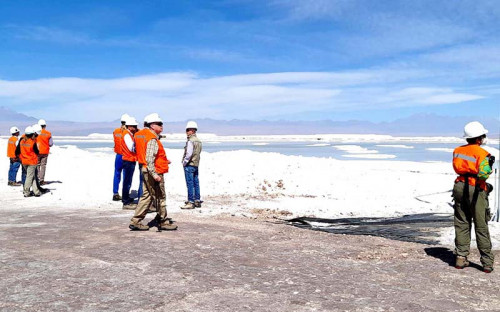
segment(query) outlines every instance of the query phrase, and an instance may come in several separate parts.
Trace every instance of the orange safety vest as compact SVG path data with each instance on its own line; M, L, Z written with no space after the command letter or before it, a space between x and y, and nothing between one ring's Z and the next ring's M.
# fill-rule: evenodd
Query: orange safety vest
M121 155L122 154L121 147L121 143L123 136L123 130L120 126L120 128L115 129L113 133L114 145L114 152Z
M50 149L49 142L49 141L51 137L51 133L48 131L44 129L42 129L40 135L37 136L37 141L40 155L41 154L49 154Z
M146 151L148 142L153 139L157 140L159 148L158 152L155 159L155 169L158 174L162 174L168 172L169 169L168 162L165 151L162 144L155 134L149 129L143 129L134 134L136 152L137 156L137 161L144 166L147 166L146 157Z
M122 158L123 160L133 162L137 161L136 153L132 151L129 150L125 142L125 137L128 133L131 137L133 141L133 136L131 132L128 129L123 131L123 137L121 141L121 146Z
M38 157L36 153L34 151L34 144L36 144L35 140L30 138L26 138L28 139L22 139L19 144L20 144L20 159L22 164L25 165L37 165L38 161Z
M465 175L477 175L479 172L479 166L484 160L491 155L485 150L478 145L474 144L468 144L456 148L453 153L453 167L456 173L460 175L456 178L455 182L465 182ZM468 177L468 181L469 185L475 186L477 181L480 188L487 191L486 181L475 177Z
M16 158L15 151L17 146L16 145L17 139L19 139L15 136L12 136L8 141L7 153L7 157L12 158Z

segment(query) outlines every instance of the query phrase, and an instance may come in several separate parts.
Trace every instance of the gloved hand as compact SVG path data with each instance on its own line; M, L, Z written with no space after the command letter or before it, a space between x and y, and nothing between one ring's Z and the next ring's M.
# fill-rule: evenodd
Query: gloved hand
M490 168L492 168L494 163L495 163L495 156L491 155L489 157L489 164Z

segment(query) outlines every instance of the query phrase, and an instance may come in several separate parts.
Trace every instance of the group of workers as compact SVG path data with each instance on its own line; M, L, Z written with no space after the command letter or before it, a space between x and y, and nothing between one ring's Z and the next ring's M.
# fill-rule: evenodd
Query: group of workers
M15 126L10 128L11 136L8 141L7 152L7 156L10 160L10 164L8 176L8 186L23 186L23 191L24 197L29 197L33 196L38 197L43 194L50 191L41 186L46 184L45 179L46 166L50 148L53 144L52 135L46 128L46 120L40 119L37 124L26 127L23 136L20 135L20 130ZM17 181L18 168L22 166L21 183Z
M113 188L113 200L122 201L124 209L136 209L129 225L129 229L141 231L149 230L150 226L157 226L159 230L176 230L177 226L173 220L167 217L164 174L168 172L170 161L160 140L164 122L156 112L144 117L144 128L139 131L136 119L124 113L121 119L121 127L114 131L115 170ZM468 256L470 251L471 229L474 224L477 244L484 273L489 273L493 271L494 256L487 222L492 218L487 198L493 187L486 181L491 174L495 158L480 146L486 143L486 136L488 132L481 123L474 121L465 125L464 134L467 144L456 148L453 153L453 167L458 176L455 181L452 195L454 199L454 214L456 269L462 269L469 266ZM8 141L7 155L10 159L8 186L21 186L16 180L18 169L22 164L22 180L24 197L39 196L48 190L43 188L48 154L53 143L51 133L46 130L46 122L42 118L37 124L27 127L20 138L20 131L16 126L10 129L12 136ZM186 126L187 141L184 150L182 162L184 169L188 197L181 209L193 209L201 206L198 172L202 144L196 135L198 127L195 121L189 121ZM139 200L136 206L130 195L130 190L136 163L139 162L140 182L138 193ZM149 212L158 212L153 221L144 226L141 222ZM117 192L123 172L122 196Z
M157 113L151 113L144 118L143 129L139 130L137 120L127 114L121 116L121 126L113 131L115 158L115 168L113 184L113 201L122 201L124 209L135 209L134 215L129 224L130 229L136 231L149 230L151 224L157 225L158 230L174 230L178 227L172 219L167 217L165 188L164 183L164 176L169 170L170 161L161 142L163 127L163 121ZM193 209L201 206L200 191L198 175L198 170L202 145L196 134L198 127L195 121L189 121L186 126L187 141L185 146L182 162L184 168L188 197L181 209ZM136 165L138 161L140 175L139 179L138 200L137 205L130 195L130 190ZM147 225L140 223L146 216L148 212L157 212L154 222ZM119 184L122 179L122 195L118 194Z

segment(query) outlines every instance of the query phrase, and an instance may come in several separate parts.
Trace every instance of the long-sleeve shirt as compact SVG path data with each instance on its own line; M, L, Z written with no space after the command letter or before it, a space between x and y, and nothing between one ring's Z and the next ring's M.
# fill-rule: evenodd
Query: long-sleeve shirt
M186 151L185 156L183 160L183 166L186 166L190 161L193 154L194 147L193 142L189 141L187 141Z
M159 176L156 171L155 167L155 163L156 155L158 154L159 148L157 141L153 139L152 139L147 143L146 152L146 158L147 168L150 173L153 177Z
M124 137L124 141L128 150L131 152L135 152L135 145L131 135L129 132L126 132L125 136Z

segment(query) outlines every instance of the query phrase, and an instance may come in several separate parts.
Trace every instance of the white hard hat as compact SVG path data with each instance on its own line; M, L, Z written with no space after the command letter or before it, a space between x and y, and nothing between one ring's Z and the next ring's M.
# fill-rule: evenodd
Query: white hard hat
M44 119L40 119L38 122L38 125L42 126L46 126L46 121Z
M476 138L488 133L488 129L487 131L482 124L476 121L472 121L465 125L464 130L464 135L463 137L467 139L472 138Z
M162 122L163 122L162 120L157 113L153 113L147 116L146 117L147 120L146 121L147 123Z
M147 123L149 119L150 115L153 115L151 114L145 116L143 121L145 122L143 123Z
M14 134L21 131L16 127L15 126L10 128L10 133L12 134Z
M125 124L127 126L137 126L138 124L135 118L130 116L129 117L126 121Z
M127 114L123 114L121 117L121 122L126 122L127 120L130 116Z
M34 133L34 131L32 127L30 126L29 126L25 128L25 133L26 135L30 135Z
M198 128L197 123L194 121L188 121L186 126L186 130L189 129L195 129L197 130Z
M37 132L35 133L40 134L42 129L42 128L39 124L35 124L33 125L32 126L33 132Z

